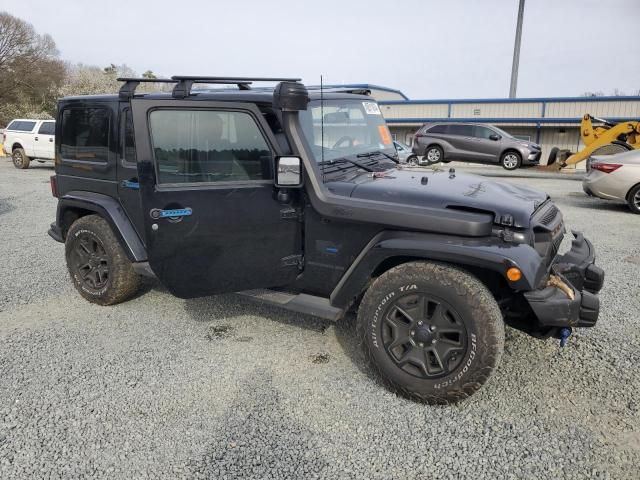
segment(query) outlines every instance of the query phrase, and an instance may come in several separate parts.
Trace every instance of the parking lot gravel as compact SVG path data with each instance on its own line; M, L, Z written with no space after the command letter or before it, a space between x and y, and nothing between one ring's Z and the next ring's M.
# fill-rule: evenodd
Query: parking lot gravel
M336 324L262 305L232 294L191 300L179 300L151 281L134 300L110 308L88 304L73 290L64 265L64 248L45 234L55 215L55 204L48 187L52 166L33 162L29 170L17 171L5 157L0 160L0 478L102 478L106 479L165 478L446 479L450 478L579 479L636 479L640 477L640 216L631 215L625 206L584 196L580 182L555 176L535 178L525 173L501 179L546 190L562 210L570 227L584 231L597 247L598 261L607 271L600 318L596 328L576 331L562 350L556 340L536 340L509 328L501 366L489 383L470 399L453 406L434 407L408 401L387 391L369 375L355 344L352 319Z

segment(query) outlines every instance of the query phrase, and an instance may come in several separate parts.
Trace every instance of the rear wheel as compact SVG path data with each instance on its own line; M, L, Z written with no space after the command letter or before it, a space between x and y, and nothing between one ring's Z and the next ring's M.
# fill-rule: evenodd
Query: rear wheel
M12 153L12 161L15 167L19 169L27 169L30 163L30 159L25 153L24 149L20 148L15 148Z
M417 156L413 155L412 155L407 158L407 164L410 166L414 166L418 165L418 160Z
M521 159L520 155L516 152L512 151L506 151L502 156L500 162L503 168L510 171L517 169L521 164Z
M629 192L627 196L627 201L630 209L633 213L640 214L640 183L632 188Z
M357 325L358 335L370 364L390 388L411 398L430 403L451 403L470 396L482 386L499 363L504 345L504 325L500 311L492 295L482 283L470 274L449 265L426 262L410 262L393 268L376 279L367 291L359 308Z
M101 217L97 215L91 215L80 218L73 223L67 234L65 245L66 260L69 273L78 292L86 299L93 303L104 305L110 305L122 302L134 295L138 288L140 279L133 269L132 265L107 222Z
M428 164L434 164L444 160L444 154L442 148L436 145L427 148L425 152L423 159Z

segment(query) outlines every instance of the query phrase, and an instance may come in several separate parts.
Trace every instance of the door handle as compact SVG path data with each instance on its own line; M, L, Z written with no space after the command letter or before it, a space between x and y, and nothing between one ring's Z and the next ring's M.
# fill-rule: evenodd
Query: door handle
M33 140L38 141L38 137L34 137L36 138Z
M149 212L152 219L156 219L167 218L170 220L176 220L178 221L182 219L182 217L192 215L192 209L188 207L184 208L170 209L153 209Z
M53 142L53 138L49 138L49 142Z
M124 180L121 182L121 186L125 188L136 189L137 191L140 187L138 180L134 178L128 180Z

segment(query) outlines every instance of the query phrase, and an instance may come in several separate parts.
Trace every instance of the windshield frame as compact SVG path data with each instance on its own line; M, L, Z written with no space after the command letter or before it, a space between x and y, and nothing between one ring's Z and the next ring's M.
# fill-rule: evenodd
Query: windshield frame
M307 141L316 164L327 163L350 157L354 159L359 155L380 152L396 158L398 154L394 145L394 141L378 105L373 98L353 95L339 98L320 99L316 98L310 101L306 110L299 113L303 135ZM378 156L388 161L384 154ZM342 118L340 122L335 121L338 117Z

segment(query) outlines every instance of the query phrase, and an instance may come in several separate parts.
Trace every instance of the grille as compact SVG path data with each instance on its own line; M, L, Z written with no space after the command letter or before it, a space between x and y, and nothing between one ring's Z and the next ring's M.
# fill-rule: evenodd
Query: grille
M551 205L544 214L540 217L539 222L541 224L547 226L553 222L553 221L556 217L558 212L558 208L553 204L551 204Z

